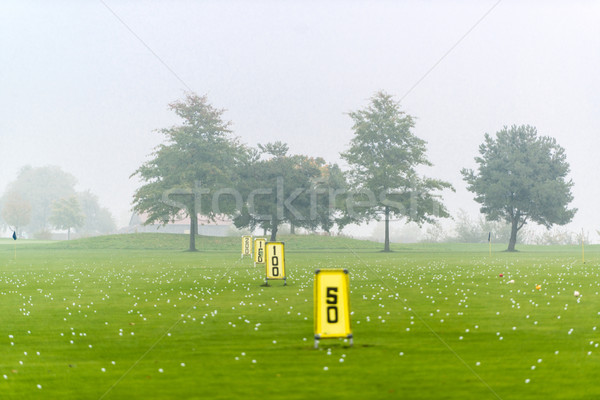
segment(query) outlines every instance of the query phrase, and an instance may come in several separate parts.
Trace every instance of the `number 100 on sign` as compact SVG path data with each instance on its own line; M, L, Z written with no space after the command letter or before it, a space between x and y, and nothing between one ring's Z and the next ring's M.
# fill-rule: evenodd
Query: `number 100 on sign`
M285 271L284 242L267 242L265 248L266 280L286 280Z

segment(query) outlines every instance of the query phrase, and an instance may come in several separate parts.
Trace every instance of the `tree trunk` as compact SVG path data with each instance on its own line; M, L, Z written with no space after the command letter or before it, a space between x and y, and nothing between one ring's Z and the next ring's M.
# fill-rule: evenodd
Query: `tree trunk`
M198 225L197 215L194 204L192 204L189 211L190 221L190 236L189 247L188 251L193 252L197 251L195 244L196 235L197 231L197 223Z
M507 250L508 252L512 252L516 251L515 248L517 238L519 219L518 217L514 217L511 224L511 234L508 247Z
M266 226L264 227L263 228L263 236L265 236L266 238L268 231L268 230Z
M384 252L390 252L390 248L389 229L389 218L390 212L389 207L385 206L385 229L384 248Z
M290 225L290 234L294 235L295 233L295 226L293 222L291 222Z
M278 225L279 223L276 217L274 216L273 215L271 222L271 235L270 240L271 242L276 241L276 237L278 229Z
M68 233L67 240L70 240L70 228L68 228Z

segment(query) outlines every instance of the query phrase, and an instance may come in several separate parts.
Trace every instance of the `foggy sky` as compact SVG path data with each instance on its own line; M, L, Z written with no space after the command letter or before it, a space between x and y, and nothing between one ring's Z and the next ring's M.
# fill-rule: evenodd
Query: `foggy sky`
M249 145L277 140L287 141L292 152L322 157L336 163L352 136L351 121L346 113L366 106L372 94L382 89L402 100L403 110L417 118L415 134L428 142L428 156L435 166L424 171L427 175L453 182L457 193L445 192L445 202L454 214L460 207L475 215L478 209L459 172L462 167L475 167L474 159L485 132L493 134L505 125L526 124L537 126L539 134L555 137L566 150L575 184L573 206L580 209L569 229L590 231L591 240L598 241L600 187L598 180L600 137L600 1L502 1L492 9L496 1L283 1L41 1L3 1L0 5L0 193L24 165L58 165L78 179L78 190L91 189L122 225L128 222L133 191L141 184L130 177L163 138L153 131L179 123L166 105L183 97L187 89L207 95L212 106L227 109L224 118L233 122L233 133ZM403 99L404 95L439 61L438 65ZM490 10L489 14L457 45L458 41Z

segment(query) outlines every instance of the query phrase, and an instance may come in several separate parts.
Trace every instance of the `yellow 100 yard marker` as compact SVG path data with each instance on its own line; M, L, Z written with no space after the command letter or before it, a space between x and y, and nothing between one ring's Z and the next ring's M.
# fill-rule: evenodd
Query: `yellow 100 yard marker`
M252 236L242 236L242 258L245 256L252 256Z
M285 261L284 242L266 242L265 247L265 260L266 270L265 285L268 286L268 280L284 280L284 287L286 284Z
M262 238L256 238L254 241L254 264L264 264L265 262L265 255L266 239Z
M349 281L349 274L347 269L317 269L315 272L314 289L314 328L315 348L318 348L319 340L327 338L348 338L351 346L353 343L353 336L350 325Z

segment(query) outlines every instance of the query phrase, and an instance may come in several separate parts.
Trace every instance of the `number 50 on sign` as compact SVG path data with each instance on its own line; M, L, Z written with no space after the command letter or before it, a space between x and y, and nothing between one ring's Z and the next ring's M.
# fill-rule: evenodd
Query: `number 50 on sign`
M349 275L347 269L333 269L319 270L315 270L314 293L314 318L315 348L318 348L318 340L326 338L346 338L350 339L350 345L353 345L353 337L350 325L349 282Z
M265 246L266 281L265 284L268 284L268 280L284 280L284 287L286 284L285 263L284 244L283 242L267 242Z

